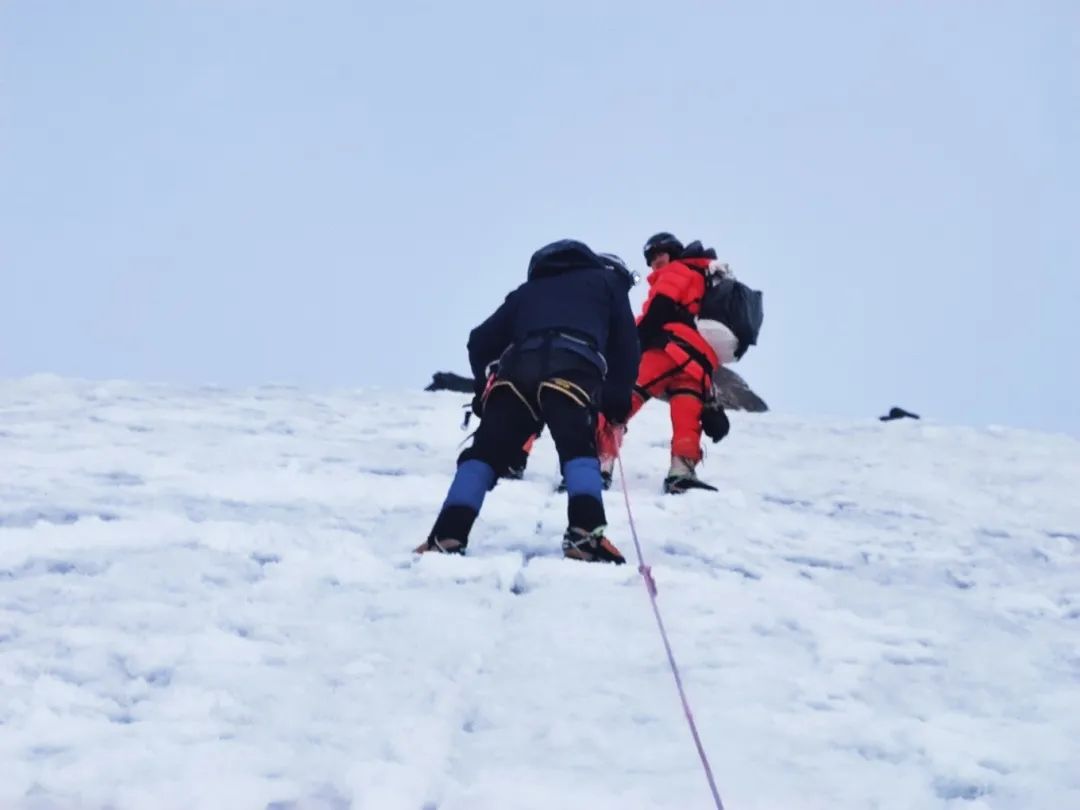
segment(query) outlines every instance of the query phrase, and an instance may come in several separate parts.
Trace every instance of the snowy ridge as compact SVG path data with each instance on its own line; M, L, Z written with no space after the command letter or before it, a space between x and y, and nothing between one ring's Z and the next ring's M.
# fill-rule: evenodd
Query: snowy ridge
M0 809L211 808L274 810L482 810L486 808L705 808L711 803L636 571L571 563L557 554L564 518L550 439L540 440L524 481L501 483L490 496L467 558L414 560L408 550L423 537L443 496L460 440L460 395L369 390L320 395L283 387L236 390L76 382L43 377L0 385ZM635 516L701 733L728 810L779 808L1080 808L1080 442L1058 435L913 423L856 425L734 413L732 435L712 451L702 474L722 491L674 498L658 495L666 455L667 415L652 405L632 424L624 452ZM620 496L607 497L612 540L632 552Z

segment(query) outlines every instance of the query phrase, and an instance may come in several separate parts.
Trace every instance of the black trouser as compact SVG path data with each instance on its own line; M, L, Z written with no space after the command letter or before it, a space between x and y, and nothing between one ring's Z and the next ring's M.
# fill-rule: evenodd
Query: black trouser
M485 402L482 420L471 445L459 456L457 473L432 533L436 538L466 541L485 494L516 460L523 444L546 424L555 443L568 492L568 518L570 526L590 532L606 524L601 496L602 488L595 442L597 397L602 380L599 370L572 352L527 352L500 366L500 373Z

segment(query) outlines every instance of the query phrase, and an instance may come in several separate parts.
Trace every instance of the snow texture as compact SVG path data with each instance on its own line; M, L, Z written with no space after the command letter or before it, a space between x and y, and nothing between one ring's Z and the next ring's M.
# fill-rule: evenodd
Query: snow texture
M524 481L500 483L491 494L466 558L412 557L442 500L458 450L462 395L369 390L322 395L286 387L186 389L36 377L0 386L0 807L33 810L412 810L706 808L712 805L636 566L593 566L560 559L564 511L549 437L539 442ZM623 448L635 518L702 737L728 810L872 808L993 810L1080 808L1080 443L1065 436L909 422L853 424L734 413L732 435L712 450L702 472L721 492L662 496L669 417L657 402L635 419ZM607 495L611 538L631 557L633 547L620 494Z

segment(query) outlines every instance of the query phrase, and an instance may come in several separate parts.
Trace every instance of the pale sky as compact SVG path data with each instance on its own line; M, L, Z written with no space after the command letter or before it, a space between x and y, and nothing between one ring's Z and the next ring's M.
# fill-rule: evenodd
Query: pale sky
M574 2L273 2L250 0L54 2L7 0L0 9L0 379L45 372L69 376L237 385L279 382L318 388L367 385L420 388L435 370L467 371L466 336L523 278L530 253L545 242L572 236L642 266L640 243L658 229L714 245L742 279L766 293L762 340L736 368L777 411L872 419L895 403L947 423L1011 425L1080 433L1080 2L953 0Z

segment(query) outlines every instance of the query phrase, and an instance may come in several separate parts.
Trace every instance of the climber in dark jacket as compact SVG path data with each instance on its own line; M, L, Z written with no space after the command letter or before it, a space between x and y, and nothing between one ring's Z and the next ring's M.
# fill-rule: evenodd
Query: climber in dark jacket
M598 412L617 425L626 421L640 358L637 331L627 293L635 278L620 258L609 254L598 254L576 240L560 240L538 250L530 260L526 282L509 294L501 306L469 335L468 352L477 389L472 408L482 419L471 446L459 456L457 472L432 531L416 552L463 553L486 494L506 472L528 438L547 424L555 443L568 493L568 526L563 539L564 556L587 561L626 562L615 546L604 535L606 524L595 435ZM487 367L497 363L497 372L489 379Z

